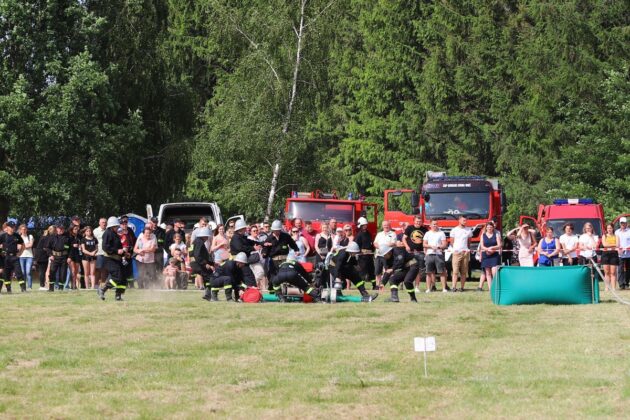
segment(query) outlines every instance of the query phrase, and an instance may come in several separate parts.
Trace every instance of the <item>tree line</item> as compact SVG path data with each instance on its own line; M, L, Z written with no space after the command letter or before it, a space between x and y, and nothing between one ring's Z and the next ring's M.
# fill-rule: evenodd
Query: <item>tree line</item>
M0 215L78 214L95 216L143 210L145 204L186 199L217 201L227 214L244 212L250 219L277 214L290 190L323 189L357 193L379 201L385 188L418 187L426 170L445 170L451 174L497 176L505 187L509 204L506 219L513 223L520 214L532 214L538 204L562 197L592 197L603 203L609 216L628 209L630 172L630 5L627 1L459 0L415 1L397 0L73 0L0 0L0 211Z

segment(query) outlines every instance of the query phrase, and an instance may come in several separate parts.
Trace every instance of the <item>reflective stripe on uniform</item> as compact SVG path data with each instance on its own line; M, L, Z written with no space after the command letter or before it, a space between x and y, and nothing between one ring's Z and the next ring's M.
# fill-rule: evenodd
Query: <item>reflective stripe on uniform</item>
M365 282L363 281L358 282L355 286L358 287L356 288L363 286Z
M398 286L396 285L392 285L391 284L390 289L398 289Z

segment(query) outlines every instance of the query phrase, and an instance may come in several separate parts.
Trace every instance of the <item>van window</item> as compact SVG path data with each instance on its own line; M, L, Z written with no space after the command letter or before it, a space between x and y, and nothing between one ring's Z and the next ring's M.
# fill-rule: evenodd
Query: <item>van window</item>
M188 230L193 229L194 225L198 222L201 217L205 217L210 221L215 221L215 215L211 207L207 205L197 206L192 205L192 206L171 206L163 208L163 212L161 218L161 222L168 223L173 221L176 219L180 219L186 224L185 229Z

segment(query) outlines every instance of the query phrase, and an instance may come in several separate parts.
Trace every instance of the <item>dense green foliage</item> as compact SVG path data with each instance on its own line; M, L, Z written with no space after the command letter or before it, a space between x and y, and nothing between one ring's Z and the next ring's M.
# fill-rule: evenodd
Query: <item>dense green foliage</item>
M537 203L559 197L590 196L604 203L609 216L628 209L630 174L630 3L622 1L469 0L425 2L401 0L246 0L194 0L34 1L0 0L0 178L3 182L1 212L30 213L142 211L143 203L186 198L218 201L226 214L244 212L250 219L264 216L275 164L279 164L278 197L285 197L290 189L338 189L379 198L385 188L418 186L426 169L442 169L453 174L483 174L501 179L509 200L507 220L513 222L520 213L533 213ZM283 201L276 199L274 213Z

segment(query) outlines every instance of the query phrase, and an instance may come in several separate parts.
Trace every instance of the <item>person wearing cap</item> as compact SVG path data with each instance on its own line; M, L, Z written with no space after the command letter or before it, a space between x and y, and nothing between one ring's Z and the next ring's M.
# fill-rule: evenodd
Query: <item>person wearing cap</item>
M370 302L378 297L378 293L371 295L365 290L365 281L362 280L357 268L357 256L360 252L360 248L356 242L350 242L348 246L338 251L329 261L329 268L331 273L337 284L338 284L337 280L343 282L348 280L356 286L362 297L362 302Z
M55 286L55 282L59 279L59 290L63 290L66 277L68 271L68 267L71 261L69 254L71 245L71 238L65 233L65 227L62 223L58 223L55 229L55 233L51 239L47 242L47 252L50 257L49 287L48 291L53 293Z
M236 221L234 229L234 234L230 242L230 253L234 258L238 253L243 252L248 256L253 252L262 249L261 245L256 241L249 239L246 230L247 232L248 225L244 220L240 219Z
M246 289L250 287L256 287L256 279L248 264L248 256L244 253L239 253L231 260L227 260L215 265L215 271L211 283L211 292L210 297L204 295L204 299L212 301L218 300L218 294L221 289L224 290L227 301L232 301L239 302L240 298L239 294L241 289ZM232 292L234 296L232 299Z
M26 292L26 286L23 273L21 269L18 255L21 253L24 248L24 242L21 236L16 231L16 224L12 221L8 221L4 232L0 234L0 247L2 248L4 255L4 260L3 273L0 279L6 288L7 293L11 293L11 283L12 275L14 274L20 286L22 292ZM2 288L2 284L0 284L0 292Z
M406 251L404 244L401 241L396 243L395 247L385 245L379 248L379 253L384 261L382 282L385 287L390 282L390 298L386 301L393 302L400 302L398 293L401 282L403 283L406 291L408 292L411 302L417 303L414 281L418 273L419 267L414 254Z
M204 299L210 300L211 296L212 279L212 275L214 271L214 261L206 246L206 242L211 234L210 230L206 227L200 228L192 245L193 247L192 255L190 258L190 263L193 275L201 275L205 289Z
M374 261L374 252L373 239L371 235L368 231L368 220L364 217L360 217L357 222L357 224L359 231L356 236L355 241L360 246L361 253L357 256L359 272L363 281L367 283L372 283L372 290L378 290L374 273L375 272Z
M179 233L183 238L185 233L184 228L185 224L181 219L177 219L172 223L173 229L167 229L166 231L164 243L164 248L168 253L170 249L170 246L174 243L175 239L174 240L175 235Z
M103 236L103 249L105 253L105 266L109 275L108 281L101 287L97 289L98 296L105 301L105 294L110 289L115 289L115 297L116 301L123 301L122 296L125 292L127 287L127 280L122 273L123 267L122 262L123 256L129 254L129 249L124 247L118 234L118 229L120 225L117 217L111 215L107 222L107 229Z
M299 254L299 247L293 238L287 233L282 230L282 222L279 220L274 220L271 226L271 233L264 244L263 255L269 258L268 271L267 277L273 284L274 278L277 274L279 265L286 260L290 249L294 251L294 253Z
M298 288L311 297L316 302L320 301L320 291L311 285L312 279L301 264L294 259L287 258L287 260L281 263L278 269L278 273L273 280L273 289L281 302L287 302L286 298L282 293L282 284L287 283Z
M157 217L152 217L149 221L148 225L149 225L156 239L157 245L155 252L155 258L156 272L160 272L164 265L164 255L165 247L166 232L163 228L158 225L158 221Z
M615 231L615 235L617 239L619 259L618 278L619 289L627 289L630 285L630 231L626 217L621 217L619 220L620 224L620 228Z

